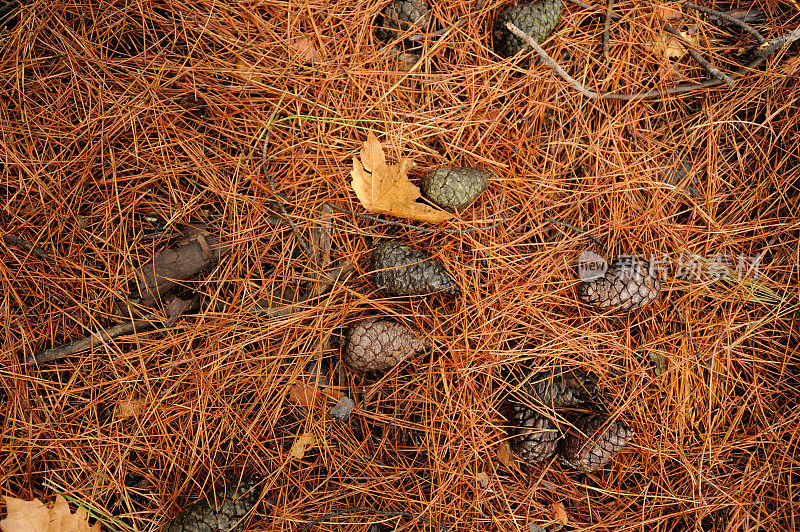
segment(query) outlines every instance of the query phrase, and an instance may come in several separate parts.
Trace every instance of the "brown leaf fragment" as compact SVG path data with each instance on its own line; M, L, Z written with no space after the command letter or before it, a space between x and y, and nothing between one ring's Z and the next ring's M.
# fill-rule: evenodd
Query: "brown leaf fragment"
M294 442L290 451L291 458L302 459L309 448L313 446L316 442L314 435L310 432L306 432L297 438Z
M309 38L304 35L293 40L289 46L299 60L304 63L313 63L318 62L319 58L317 49Z
M650 50L657 55L662 55L667 59L679 59L688 53L682 42L677 37L667 33L663 33L655 37L653 41L649 46ZM699 40L697 34L692 35L688 32L680 32L681 37L694 47L697 47Z
M559 502L552 502L552 508L554 516L554 520L562 525L566 526L569 522L568 516L563 503Z
M682 11L680 9L679 4L674 3L670 4L666 4L655 6L655 12L658 19L662 21L669 21L679 19L683 17Z
M27 501L10 497L4 497L7 509L7 517L0 521L0 531L5 532L100 532L100 522L93 526L89 527L87 511L79 507L74 514L70 514L69 506L63 496L58 494L52 508L48 508L38 499Z
M121 420L136 417L142 414L146 408L146 403L144 399L135 393L130 396L119 401L114 406L114 417Z
M497 452L498 460L509 469L516 469L516 465L513 454L510 447L510 443L508 441L504 441L499 444Z
M371 131L362 149L360 158L353 158L352 186L359 200L368 212L383 214L407 219L437 223L450 219L454 215L416 201L421 197L420 189L409 180L408 172L415 164L409 159L404 158L394 165L387 165L382 145Z

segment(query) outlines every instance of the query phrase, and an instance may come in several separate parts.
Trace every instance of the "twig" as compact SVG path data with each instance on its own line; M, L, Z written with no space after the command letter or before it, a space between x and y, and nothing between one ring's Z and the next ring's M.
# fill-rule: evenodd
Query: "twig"
M407 518L422 521L430 525L446 530L446 527L421 516L417 516L407 511L398 511L382 510L364 506L357 507L352 507L328 514L307 523L300 532L307 532L313 525L321 523L327 519L360 511L370 512L381 515L387 515L407 517Z
M487 226L462 229L436 228L429 228L397 221L386 220L373 216L355 212L331 203L332 208L338 211L346 214L350 214L356 217L388 225L415 230L426 233L436 233L461 234L492 229L506 222L505 215L502 215L502 220Z
M697 5L684 0L683 5L688 8L696 10L700 12L715 16L732 24L738 26L748 32L757 40L759 44L766 42L766 39L754 28L742 20L732 17L725 13L709 8Z
M534 39L511 23L507 23L506 27L515 35L521 38L537 52L544 63L582 95L590 99L628 101L638 100L685 93L700 89L715 87L723 84L719 79L713 79L694 84L684 84L671 87L663 90L655 89L648 91L628 94L612 93L599 93L586 87L566 73L538 44ZM766 61L767 57L783 45L792 43L800 39L800 27L792 32L767 42L762 43L756 50L756 58L745 66L738 69L736 73L740 75L745 75L751 70L759 66Z
M159 323L155 314L148 314L141 319L121 324L105 329L99 331L69 344L46 350L30 357L27 362L27 365L36 365L46 363L92 349L96 345L108 342L114 338L134 332L148 330L157 327Z
M673 35L682 43L684 47L694 60L699 64L713 77L731 87L735 85L734 80L717 68L712 65L698 52L693 48L691 43L690 43L682 36L680 32L669 24L666 24L664 28L669 33Z
M17 245L29 251L42 258L47 257L47 252L42 248L34 245L26 241L19 237L12 235L8 234L4 234L3 239L7 242L11 244Z
M471 12L459 18L456 22L449 26L445 26L437 30L426 33L417 33L412 35L407 38L409 41L414 42L428 38L436 37L440 36L449 31L463 26L471 15L481 10L483 6L483 0L477 0L475 5Z
M353 269L353 264L346 263L341 266L335 268L324 273L325 277L318 281L314 286L309 294L300 301L289 305L278 307L273 307L263 300L258 302L250 312L252 314L271 317L280 317L296 313L304 309L308 302L321 296L328 292L332 287L336 283L346 274Z
M609 37L611 21L614 5L614 0L608 0L606 14L605 12L604 28L602 36L602 40L603 52L605 60L608 61L610 58L609 45Z
M267 160L267 148L271 134L268 130L263 141L262 156L262 170L264 175L268 181L270 189L277 202L282 215L289 224L293 232L298 243L311 261L315 263L315 256L312 252L306 240L299 232L294 222L288 213L279 194L277 193L274 181L271 175L267 170L266 162Z
M599 245L605 249L605 244L598 238L593 235L588 231L574 226L566 222L561 221L546 217L545 220L546 221L554 224L563 226L585 235L589 237Z
M568 0L572 3L582 8L590 11L595 13L599 13L605 10L601 9L603 8L599 8L586 3L581 0ZM622 16L616 13L613 13L609 16L614 20L618 20L622 18Z

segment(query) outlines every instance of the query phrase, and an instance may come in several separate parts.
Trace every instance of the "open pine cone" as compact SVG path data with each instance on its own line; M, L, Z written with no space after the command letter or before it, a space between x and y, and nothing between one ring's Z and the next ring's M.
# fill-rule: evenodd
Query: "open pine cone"
M583 282L578 289L578 296L584 303L600 309L612 309L624 311L631 311L641 309L655 300L659 296L660 284L657 273L649 263L632 256L616 258L609 266L605 274L599 278Z
M609 422L607 416L598 414L584 414L577 418L573 423L575 430L568 433L565 439L562 454L562 461L568 465L580 471L587 472L592 472L601 468L613 459L620 450L628 444L634 435L634 431L620 422L614 421Z
M514 405L509 408L508 417L513 426L510 430L511 438L509 442L512 451L525 461L533 463L549 459L555 454L560 434L554 423L537 411L522 405Z
M223 487L218 489L209 497L189 506L164 526L163 532L236 532L242 529L245 523L245 518L258 501L260 490L257 485L261 482L254 478L246 478L238 482L232 482Z

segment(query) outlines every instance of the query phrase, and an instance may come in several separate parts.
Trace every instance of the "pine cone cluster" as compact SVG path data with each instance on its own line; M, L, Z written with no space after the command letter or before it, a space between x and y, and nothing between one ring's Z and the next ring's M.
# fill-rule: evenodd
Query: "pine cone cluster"
M594 471L606 465L633 437L634 432L620 422L604 423L608 418L601 414L590 414L574 415L568 411L576 407L594 407L599 398L599 388L593 375L576 370L559 373L543 372L536 375L522 385L522 393L510 399L506 407L507 417L510 423L510 448L521 458L531 464L552 458L559 449L562 433L554 421L556 414L564 414L576 430L568 431L560 447L562 462L583 472Z

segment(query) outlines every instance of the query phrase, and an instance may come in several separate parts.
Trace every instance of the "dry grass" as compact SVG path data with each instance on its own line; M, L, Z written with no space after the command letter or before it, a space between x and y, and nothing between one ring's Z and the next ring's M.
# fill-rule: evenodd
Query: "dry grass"
M48 250L44 259L2 240L2 309L0 493L22 497L52 497L55 484L81 502L111 511L124 526L151 531L229 472L266 476L272 515L256 514L253 529L296 530L305 522L354 505L412 512L457 530L527 530L528 523L552 524L551 502L563 502L574 530L710 530L779 530L797 527L798 499L798 267L800 256L800 137L796 47L773 55L765 68L726 88L630 104L585 101L538 62L501 60L491 53L487 24L502 2L491 0L466 25L426 44L427 62L409 75L370 31L383 2L211 2L213 3L53 1L27 3L0 37L0 134L2 138L2 229ZM412 156L421 169L444 164L482 166L499 175L475 206L463 211L456 227L488 224L503 213L508 221L496 229L460 235L426 234L383 226L338 213L333 257L358 262L353 277L301 313L270 320L248 316L247 308L312 273L293 250L291 231L265 223L274 214L256 143L281 99L268 166L304 233L311 227L314 207L332 201L359 212L347 173L369 127L381 133L391 157ZM500 377L503 367L525 361L537 367L560 363L596 372L614 410L638 432L633 447L598 474L576 475L555 464L509 469L496 458L504 435L498 402L508 387ZM348 394L387 406L383 419L424 431L416 451L361 441L355 428L286 401L287 389L316 357L339 358L324 339L366 313L390 314L432 335L437 346L431 355L397 369L378 382L348 376ZM28 355L113 323L114 297L125 293L134 268L153 255L160 242L138 238L151 226L144 215L158 215L167 228L201 222L234 246L228 259L186 286L204 293L205 308L166 333L124 338L85 354L37 368L22 365ZM717 283L669 278L658 305L631 316L600 314L576 305L574 263L580 251L597 246L587 236L547 221L549 217L590 231L614 253L764 255L757 283ZM623 1L616 4L624 23L611 31L611 62L601 59L602 20L571 4L546 48L585 84L605 90L632 92L706 77L688 58L671 65L647 51L644 44L660 30L650 2ZM404 237L441 257L465 289L459 299L384 299L374 293L364 270L374 237ZM700 22L701 50L719 66L746 42L689 11L688 22ZM754 2L768 13L761 30L771 39L799 26L793 2ZM663 179L661 168L690 161L700 194L693 200ZM356 511L317 530L364 530L381 516ZM106 415L113 405L134 395L145 399L143 411L128 420ZM468 0L435 3L435 20L452 22L471 7ZM291 443L306 430L321 442L301 460L289 459ZM319 62L304 65L290 45L304 35L319 49ZM662 352L667 370L658 376L646 354ZM434 529L402 518L407 529ZM557 486L557 494L542 488L539 479ZM356 412L357 424L376 417Z

